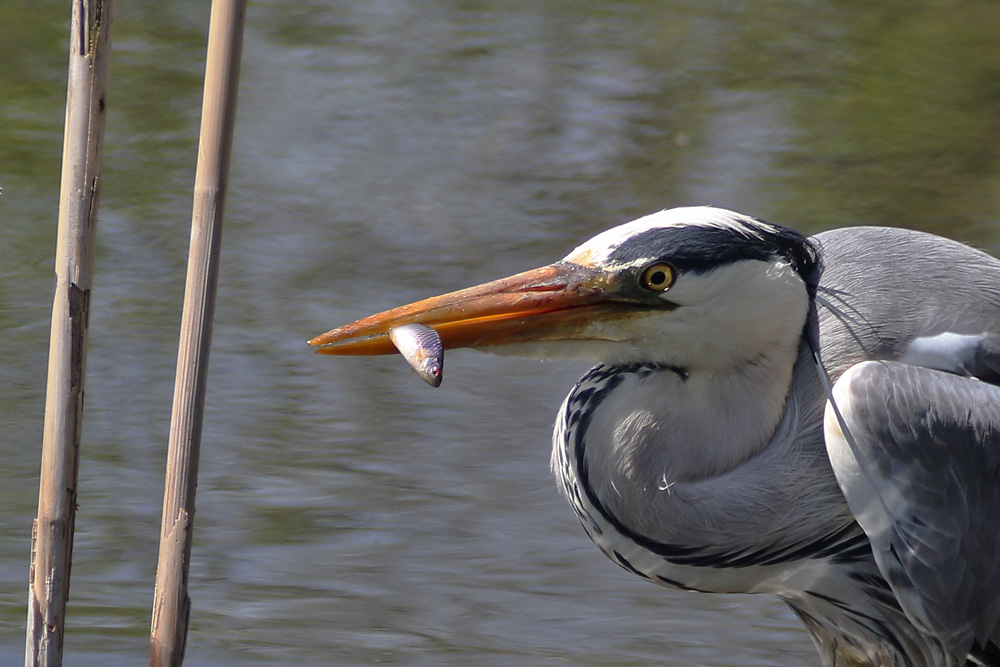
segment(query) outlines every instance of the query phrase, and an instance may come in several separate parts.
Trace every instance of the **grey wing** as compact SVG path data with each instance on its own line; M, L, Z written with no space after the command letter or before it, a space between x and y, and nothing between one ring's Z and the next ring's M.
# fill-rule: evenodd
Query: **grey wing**
M953 654L963 659L975 646L983 647L1000 636L1000 439L1000 387L969 377L897 362L865 362L851 367L836 383L832 397L843 420L828 403L825 424L827 450L839 484L856 519L870 539L876 561L905 614L918 629L938 639ZM996 361L984 348L982 362Z

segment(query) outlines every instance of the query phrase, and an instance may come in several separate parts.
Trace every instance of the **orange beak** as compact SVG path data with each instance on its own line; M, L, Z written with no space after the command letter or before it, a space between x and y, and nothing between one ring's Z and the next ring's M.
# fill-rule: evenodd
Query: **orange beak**
M468 347L476 348L530 341L583 339L590 338L586 332L587 325L603 315L629 307L613 300L614 281L609 274L577 264L557 263L477 286L420 301L370 316L315 337L308 344L318 346L317 353L335 355L375 355L396 353L395 349L387 334L390 328L411 323L419 323L436 329L445 349Z

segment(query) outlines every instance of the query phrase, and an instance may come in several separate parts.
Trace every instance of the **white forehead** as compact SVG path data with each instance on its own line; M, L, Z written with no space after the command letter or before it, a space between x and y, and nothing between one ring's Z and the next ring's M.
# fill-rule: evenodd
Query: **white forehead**
M563 260L585 266L594 266L606 263L610 255L623 243L637 234L651 229L684 226L702 226L706 227L752 229L757 226L767 227L767 224L729 210L708 206L672 208L660 211L610 229L593 237L569 253Z

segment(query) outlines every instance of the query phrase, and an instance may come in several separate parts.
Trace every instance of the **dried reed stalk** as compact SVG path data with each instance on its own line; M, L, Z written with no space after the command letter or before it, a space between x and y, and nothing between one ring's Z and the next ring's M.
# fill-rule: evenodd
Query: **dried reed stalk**
M25 659L27 667L61 665L66 607L68 598L75 519L79 453L83 405L89 311L100 188L104 132L108 94L113 12L113 0L72 0L67 99L55 268L56 286L53 305L41 465L38 512L32 530Z
M150 666L155 667L178 667L183 663L191 606L187 589L207 370L216 291L223 216L234 125L246 0L213 0L209 32L201 131L196 176L189 260L178 356L164 495L160 545L151 627Z

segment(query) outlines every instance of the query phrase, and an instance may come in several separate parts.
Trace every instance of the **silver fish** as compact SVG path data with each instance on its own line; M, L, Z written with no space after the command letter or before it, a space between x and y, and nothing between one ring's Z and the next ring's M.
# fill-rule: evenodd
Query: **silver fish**
M441 339L437 332L430 327L420 324L413 323L391 328L387 334L399 352L407 361L420 378L432 386L436 387L440 385L443 377L444 349Z

